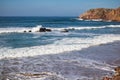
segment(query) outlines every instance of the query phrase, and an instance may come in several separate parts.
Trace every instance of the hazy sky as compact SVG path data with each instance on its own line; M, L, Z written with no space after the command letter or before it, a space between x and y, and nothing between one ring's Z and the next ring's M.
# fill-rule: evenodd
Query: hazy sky
M120 0L0 0L0 16L79 16L79 14L80 14L87 10L91 8L116 8L120 6Z

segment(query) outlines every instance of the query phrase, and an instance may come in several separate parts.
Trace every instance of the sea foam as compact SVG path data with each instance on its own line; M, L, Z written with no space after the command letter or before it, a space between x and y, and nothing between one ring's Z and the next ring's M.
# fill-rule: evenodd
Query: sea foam
M120 41L120 35L114 35L110 34L112 35L108 34L110 35L105 35L97 36L93 38L88 38L84 39L80 38L65 38L61 40L57 40L52 44L45 45L39 46L28 47L18 48L12 49L14 48L5 47L1 47L0 50L1 54L0 52L0 58L11 57L25 57L39 55L53 54L57 54L62 53L67 51L82 50L83 48L87 48L91 46L95 46L96 45L110 43L108 42Z
M57 28L49 27L45 27L51 29L53 31L60 31L64 29L73 30L82 30L87 29L85 30L96 29L109 28L120 28L120 25L108 25L104 26L96 26L98 27L94 26L69 26L65 28ZM36 27L32 27L28 28L24 27L19 27L13 28L15 27L5 28L0 28L0 33L11 33L15 32L19 33L23 33L24 31L29 32L31 29L32 32L36 32L40 30L39 29L43 26L41 25L37 25Z
M32 32L38 32L41 27L42 29L42 25L38 25L38 26L32 28Z

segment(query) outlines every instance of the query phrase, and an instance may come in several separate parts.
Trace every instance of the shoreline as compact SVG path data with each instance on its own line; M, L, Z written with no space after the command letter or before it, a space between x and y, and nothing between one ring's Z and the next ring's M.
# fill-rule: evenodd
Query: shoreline
M82 80L86 79L93 80L101 80L103 76L110 75L109 73L114 73L114 69L116 66L120 66L120 58L119 60L120 54L120 41L117 41L115 42L93 46L76 51L66 52L58 54L40 55L41 56L28 57L18 58L8 59L10 58L0 60L0 69L1 75L0 73L1 80L4 76L5 77L9 79L13 79L18 80L18 79L25 80L31 80L35 79L37 80L42 79L40 80L45 80L45 78L49 80L54 78L60 80L78 80L76 79ZM39 76L34 76L37 75ZM43 74L44 72L44 76Z

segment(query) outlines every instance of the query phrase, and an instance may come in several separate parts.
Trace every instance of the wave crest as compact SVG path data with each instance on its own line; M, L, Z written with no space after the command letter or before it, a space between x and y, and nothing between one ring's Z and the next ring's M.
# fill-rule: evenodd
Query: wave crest
M105 26L97 26L99 27L91 26L87 26L79 27L81 26L76 26L64 28L54 28L48 27L50 29L53 31L60 31L64 29L73 30L81 30L88 29L86 30L95 29L109 28L120 28L120 25L107 25ZM14 32L23 33L24 31L29 32L30 31L35 32L39 31L39 30L42 26L43 25L38 25L35 27L30 28L22 27L23 28L19 27L15 28L16 27L8 28L0 28L0 33L10 33ZM46 28L47 28L47 27L46 27Z
M68 51L80 50L84 48L88 48L88 47L97 45L104 44L116 41L120 41L120 35L100 35L102 36L97 36L93 38L88 38L84 39L80 38L63 38L65 39L55 41L53 44L44 45L40 46L27 47L23 48L17 48L13 49L4 47L2 48L0 48L0 53L1 51L0 58L11 57L22 57L29 56L42 55L51 54L55 54L62 53Z

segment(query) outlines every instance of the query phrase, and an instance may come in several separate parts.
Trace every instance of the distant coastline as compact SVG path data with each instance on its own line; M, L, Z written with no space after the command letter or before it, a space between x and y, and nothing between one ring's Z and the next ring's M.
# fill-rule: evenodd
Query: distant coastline
M108 21L113 21L120 22L120 6L119 8L113 9L103 8L91 9L84 13L79 16L80 19L87 20L95 20Z

